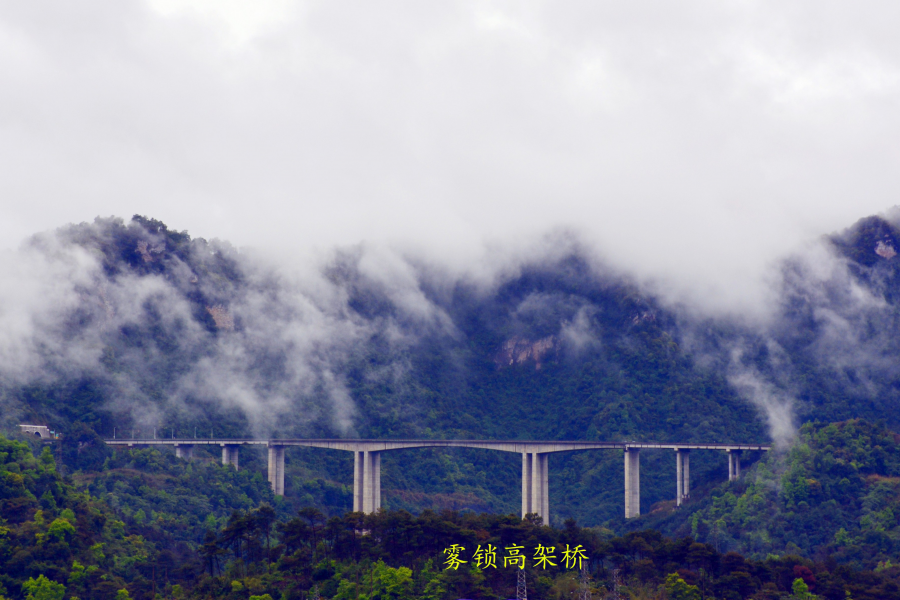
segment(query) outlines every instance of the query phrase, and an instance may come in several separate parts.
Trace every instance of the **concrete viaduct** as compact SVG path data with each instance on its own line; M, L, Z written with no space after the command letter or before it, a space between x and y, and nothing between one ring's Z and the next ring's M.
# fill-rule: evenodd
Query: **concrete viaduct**
M266 440L244 439L112 439L105 442L113 446L174 446L178 457L191 460L194 446L221 446L223 464L238 468L240 446L260 445L268 447L268 479L276 495L284 495L284 463L286 446L296 446L348 451L354 453L353 511L371 513L381 508L381 456L382 452L415 448L475 448L517 453L522 455L522 516L535 512L548 524L550 514L548 480L550 454L558 452L619 449L624 451L625 495L625 518L632 518L640 515L640 451L647 449L674 450L676 460L676 504L680 505L690 494L690 452L697 450L725 451L728 455L729 481L739 479L741 469L740 456L743 451L769 451L771 446L758 444L680 444L633 442L444 440L366 440L344 439L286 439Z

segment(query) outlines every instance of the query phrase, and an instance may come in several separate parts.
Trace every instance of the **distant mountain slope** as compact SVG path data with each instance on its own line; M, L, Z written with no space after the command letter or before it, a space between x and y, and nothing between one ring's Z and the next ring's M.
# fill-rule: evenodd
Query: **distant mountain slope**
M672 309L622 275L596 266L572 244L555 258L515 265L488 283L445 273L440 267L363 246L339 251L320 264L276 264L223 243L191 238L152 219L136 216L129 222L104 218L38 236L18 255L30 270L21 278L34 293L25 331L0 348L5 428L25 419L49 423L63 432L82 420L103 435L174 435L246 435L630 440L748 442L790 439L795 421L885 417L891 427L898 426L896 353L897 229L885 219L873 217L832 238L817 252L784 262L781 306L766 325L695 317ZM518 512L520 458L475 450L446 452L423 450L384 455L384 506L417 510L429 506ZM556 523L569 516L591 525L621 518L622 453L594 451L551 458L551 513ZM339 453L298 451L288 455L287 493L338 512L349 508L349 458ZM670 453L644 453L642 499L644 509L674 496L674 460ZM723 480L725 456L698 452L691 465L697 489ZM261 471L263 457L248 453L242 464Z
M896 516L900 510L900 434L860 419L840 423L803 425L798 442L785 455L773 454L758 463L741 481L721 485L708 496L699 496L676 513L653 515L634 523L634 527L657 527L664 531L678 531L715 546L722 551L735 551L759 558L772 554L793 554L824 559L827 555L841 562L868 568L894 563L900 555L900 525Z
M894 429L900 428L900 364L897 360L900 350L900 263L896 249L900 248L900 231L894 221L872 216L861 220L849 229L826 238L826 247L836 258L816 254L785 262L780 320L771 335L784 350L783 372L779 375L797 395L799 420L835 421L856 418L883 419Z

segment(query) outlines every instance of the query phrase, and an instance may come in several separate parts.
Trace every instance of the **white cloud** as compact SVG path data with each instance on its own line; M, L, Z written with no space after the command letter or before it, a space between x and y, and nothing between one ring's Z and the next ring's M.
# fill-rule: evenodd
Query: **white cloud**
M287 0L257 0L253 2L246 2L239 0L195 0L188 2L177 0L146 0L148 6L157 13L169 18L192 18L211 27L225 30L230 36L229 42L241 46L260 36L278 29L297 15L297 3Z
M370 241L418 248L459 266L481 261L485 247L528 245L556 227L576 230L587 246L671 295L718 311L757 312L766 302L765 279L772 262L813 236L845 226L860 216L886 209L895 202L899 41L888 26L898 10L886 1L845 7L808 1L719 3L461 2L435 4L380 2L98 0L77 6L49 0L5 5L0 12L0 75L9 83L0 90L0 156L6 166L0 178L0 237L9 247L33 232L104 215L148 214L194 234L287 253Z

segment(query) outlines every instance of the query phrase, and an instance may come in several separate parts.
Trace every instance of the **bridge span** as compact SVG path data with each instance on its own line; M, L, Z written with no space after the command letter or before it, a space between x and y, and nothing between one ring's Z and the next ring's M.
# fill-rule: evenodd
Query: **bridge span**
M762 444L681 444L642 442L537 441L442 440L290 439L156 439L118 439L104 440L108 445L129 447L142 446L174 446L178 457L191 461L194 446L221 446L223 464L237 469L239 465L239 447L254 445L268 447L268 479L276 495L284 495L284 471L285 449L290 446L321 448L354 452L353 511L375 513L381 506L381 452L417 448L474 448L516 453L522 455L522 516L534 512L549 524L549 455L558 452L619 449L624 451L625 517L632 518L640 515L640 450L674 450L676 460L676 504L680 506L690 495L690 452L700 450L725 451L728 455L729 481L739 478L741 470L740 456L743 451L769 451L771 446Z

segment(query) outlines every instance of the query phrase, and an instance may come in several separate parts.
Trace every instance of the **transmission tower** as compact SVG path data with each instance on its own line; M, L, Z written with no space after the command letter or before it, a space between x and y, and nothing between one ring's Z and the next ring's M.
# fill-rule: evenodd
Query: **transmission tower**
M525 572L523 569L519 569L517 575L517 591L516 596L517 600L527 600L527 593Z
M620 591L619 569L617 568L613 570L613 592L611 596L607 596L613 600L623 600Z
M320 594L319 596L318 586L314 586L312 590L312 592L310 596L309 595L310 600L320 600Z
M587 566L583 565L580 572L579 600L591 600L592 596L591 596Z

